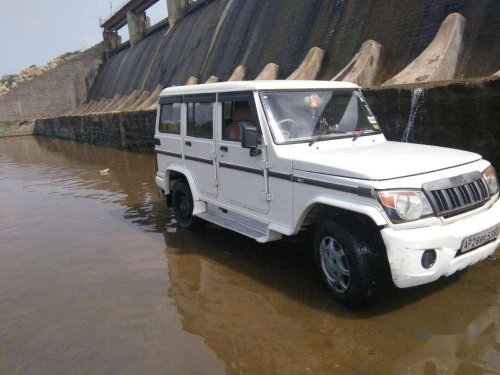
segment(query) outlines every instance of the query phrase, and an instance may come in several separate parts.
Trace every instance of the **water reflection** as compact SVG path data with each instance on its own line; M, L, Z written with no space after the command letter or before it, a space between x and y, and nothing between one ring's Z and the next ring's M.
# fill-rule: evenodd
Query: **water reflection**
M0 140L0 199L7 199L5 194L30 203L17 205L19 211L26 210L23 221L34 225L38 221L26 217L34 204L30 197L36 195L45 200L54 199L54 209L43 206L43 214L48 221L63 228L88 227L95 220L91 240L76 231L64 230L57 235L49 232L41 238L47 252L62 247L65 243L88 242L88 246L76 248L64 266L79 277L102 278L103 284L86 284L90 294L87 304L77 305L63 321L70 325L91 315L95 320L82 324L88 331L100 326L109 337L114 331L106 331L108 319L116 319L121 328L129 331L122 344L106 352L117 359L116 352L134 349L140 354L107 364L109 370L154 370L159 364L182 373L188 372L187 362L216 373L222 370L218 363L222 361L224 371L231 373L451 373L455 371L499 371L500 309L498 262L484 262L463 274L426 287L402 291L388 286L381 302L376 308L365 311L348 311L331 302L317 275L305 240L290 240L262 245L233 233L213 226L197 234L177 230L172 215L157 196L154 184L154 163L151 156L106 149L46 138L21 138L9 141ZM13 219L0 218L0 233L10 248L20 247L30 234L19 235L19 217L13 214ZM0 304L0 340L5 334L11 341L28 336L17 335L6 328L15 323L19 300ZM99 343L94 334L84 340L72 339L85 349ZM34 263L27 280L35 279L36 273L53 269L50 262L45 269ZM12 360L22 349L9 349L9 356L0 354L0 363ZM55 283L38 288L39 295L51 295ZM27 316L25 323L39 326L45 323L23 311ZM80 267L82 251L89 252L88 270ZM72 211L87 224L68 223ZM90 305L104 304L108 306L97 316ZM37 351L40 343L28 338L30 353ZM140 288L133 282L136 277L152 283ZM74 353L60 359L69 363L80 357ZM98 171L110 167L110 176L101 176ZM0 286L1 297L12 289ZM58 330L46 333L61 340ZM49 298L31 298L46 305ZM90 358L97 358L98 354L86 351ZM128 301L115 306L116 298ZM104 242L108 247L97 250ZM148 350L136 349L141 344ZM5 276L7 268L0 268ZM84 370L92 371L92 364ZM25 285L19 281L18 289Z

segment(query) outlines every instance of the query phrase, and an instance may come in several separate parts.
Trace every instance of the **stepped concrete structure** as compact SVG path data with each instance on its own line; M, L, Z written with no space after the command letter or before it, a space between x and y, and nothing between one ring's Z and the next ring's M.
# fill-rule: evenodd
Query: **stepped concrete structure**
M94 108L96 108L99 103L99 102L92 100L89 103L89 104L85 110L85 111L82 112L82 114L86 114L91 112Z
M186 85L195 85L199 83L199 78L198 78L194 76L190 76L186 82Z
M160 95L163 88L163 86L162 85L158 85L155 89L150 95L137 109L140 110L144 110L149 108L152 106L156 106L159 96Z
M456 12L448 16L441 25L434 39L428 47L409 65L401 72L383 84L388 85L421 82L432 82L448 80L452 80L455 76L456 71L463 48L463 40L466 21L464 17Z
M88 103L84 103L72 114L81 114L85 113L85 112L90 106L90 102Z
M103 98L93 110L91 113L98 113L102 111L105 108L111 103L111 100L109 99Z
M109 112L116 111L116 109L122 105L128 98L127 96L121 96L121 97L117 102L105 109L106 112L106 110Z
M124 110L131 106L138 100L142 93L138 90L134 90L128 97L124 95L125 100L114 110L119 111Z
M102 109L102 112L105 112L111 110L123 97L122 95L118 94L116 94L114 98L111 101L106 107Z
M269 63L264 67L260 73L255 79L256 80L275 80L279 78L279 75L280 69L278 65L273 63Z
M286 79L291 80L315 80L318 76L322 67L325 51L317 47L313 47L307 54L300 66Z
M215 83L219 82L219 78L215 76L210 76L205 83Z
M238 65L228 80L229 81L241 81L245 79L246 75L246 68L242 65Z
M372 86L379 68L379 64L382 52L382 46L377 42L373 40L369 40L364 42L358 53L356 53L349 63L331 80L334 81L347 81L352 82L364 87Z
M151 93L147 91L143 91L139 97L131 106L126 109L129 110L134 110L138 108L150 97Z

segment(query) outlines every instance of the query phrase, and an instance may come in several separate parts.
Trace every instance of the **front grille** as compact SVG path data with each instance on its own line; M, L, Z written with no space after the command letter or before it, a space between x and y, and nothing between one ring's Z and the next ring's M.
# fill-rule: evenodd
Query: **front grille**
M489 193L488 188L484 181L481 173L476 172L450 178L436 181L424 184L423 189L431 205L438 216L449 217L471 210L485 203L489 198Z

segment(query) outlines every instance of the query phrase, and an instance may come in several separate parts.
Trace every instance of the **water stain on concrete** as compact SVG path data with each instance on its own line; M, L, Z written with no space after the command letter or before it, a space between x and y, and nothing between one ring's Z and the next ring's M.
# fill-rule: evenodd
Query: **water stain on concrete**
M497 261L485 261L460 274L425 287L403 290L387 287L377 307L362 311L349 311L332 302L316 274L306 241L293 239L262 245L228 231L213 226L195 235L177 229L171 213L157 196L154 184L154 162L151 156L46 138L22 137L0 140L0 373L280 373L342 374L347 373L430 373L446 369L466 373L500 372L500 275ZM99 174L109 167L109 174Z

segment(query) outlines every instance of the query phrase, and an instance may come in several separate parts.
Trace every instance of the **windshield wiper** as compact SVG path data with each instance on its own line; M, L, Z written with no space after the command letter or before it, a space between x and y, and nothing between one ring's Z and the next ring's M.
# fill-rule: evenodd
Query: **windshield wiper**
M343 134L347 132L343 131L340 130L327 127L323 130L309 142L309 146L311 146L318 141L325 135L337 133L338 134Z

